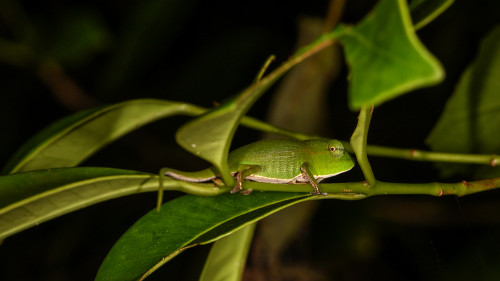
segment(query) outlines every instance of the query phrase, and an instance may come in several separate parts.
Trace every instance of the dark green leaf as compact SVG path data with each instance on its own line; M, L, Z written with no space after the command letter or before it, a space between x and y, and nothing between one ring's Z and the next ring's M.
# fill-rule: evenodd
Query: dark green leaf
M246 226L233 233L214 242L206 261L199 281L240 281L242 277L245 266L248 253L252 240L256 224L254 223Z
M0 240L15 233L53 218L99 202L126 195L154 190L158 189L158 177L150 174L124 170L105 168L61 168L57 169L41 170L0 176Z
M80 167L76 168L61 168L33 171L0 176L0 240L22 230L59 216L100 202L115 198L143 192L159 191L159 176L150 174L125 170L106 168L95 168ZM165 190L174 190L202 196L213 196L228 192L230 188L217 187L209 183L191 183L165 178L163 184Z
M466 69L455 91L449 100L442 115L426 141L434 151L462 153L500 154L500 64L500 26L497 26L484 40L475 61ZM471 176L473 175L477 178L500 176L500 167L472 166L461 165L441 164L443 176L449 176L456 174Z
M248 196L237 194L225 194L215 197L203 197L188 195L170 201L163 205L160 214L155 210L151 211L134 224L118 241L113 247L103 262L95 280L118 280L122 281L139 279L142 275L149 275L160 266L188 247L213 241L239 228L287 206L311 198L307 194L301 193L267 192L254 192Z

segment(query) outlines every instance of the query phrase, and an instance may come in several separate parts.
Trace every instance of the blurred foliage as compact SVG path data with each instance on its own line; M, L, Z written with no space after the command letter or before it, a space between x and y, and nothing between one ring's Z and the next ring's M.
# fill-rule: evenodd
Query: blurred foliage
M136 98L160 98L184 101L207 106L237 92L250 83L265 58L274 53L281 62L291 53L296 40L296 20L303 15L324 17L327 1L306 4L299 2L169 1L24 1L6 0L0 3L0 125L3 129L0 157L6 161L20 145L46 125L78 109ZM302 276L305 281L310 271L341 280L497 280L500 244L496 238L500 232L499 201L498 191L464 198L377 198L356 202L331 201L322 204L312 226L283 256L282 276ZM124 198L77 212L16 235L3 242L0 257L0 280L91 280L112 244L139 217L154 207L155 195ZM448 75L442 85L403 96L376 109L368 141L373 144L425 148L424 140L434 125L467 65L475 58L482 39L499 21L500 2L484 0L477 2L457 1L441 16L418 32L419 37L444 66ZM127 137L89 159L85 164L156 172L160 166L174 166L167 159L184 159L175 166L195 168L205 164L177 148L173 139L174 131L185 118L151 125ZM417 182L436 180L437 174L428 164L375 158L371 164L379 179L393 181L413 179ZM179 256L149 279L162 280L162 275L177 280L197 280L208 249L201 247ZM347 139L354 128L355 115L347 110L346 83L340 79L331 86L334 94L326 102L336 109L330 113L336 137ZM376 1L347 1L342 22L358 22L371 8ZM255 140L256 134L243 129L236 133L235 145ZM255 116L263 116L270 98L263 98L250 113ZM252 274L264 265L254 264Z
M498 113L500 109L500 82L498 78L500 74L500 24L487 35L482 43L477 56L473 63L467 68L460 80L455 91L448 101L442 116L429 136L427 142L434 151L461 153L474 153L479 154L483 153L500 152L500 143L496 140L500 138L500 117ZM458 174L476 179L500 177L500 170L496 167L465 165L440 165L443 176Z

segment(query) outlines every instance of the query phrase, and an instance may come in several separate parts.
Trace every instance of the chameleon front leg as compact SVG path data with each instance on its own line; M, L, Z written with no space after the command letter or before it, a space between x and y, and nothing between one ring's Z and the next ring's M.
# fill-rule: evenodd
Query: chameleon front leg
M243 190L242 189L242 183L245 178L251 175L260 171L261 170L260 166L255 165L251 165L243 168L236 173L236 183L235 187L231 190L231 193L241 192L242 194L247 195L251 193L253 189Z
M301 166L301 172L303 177L308 180L308 181L314 189L314 192L311 192L312 195L318 195L323 194L321 195L326 195L326 193L321 193L319 189L319 185L317 181L314 177L312 173L310 171L307 163L303 163Z

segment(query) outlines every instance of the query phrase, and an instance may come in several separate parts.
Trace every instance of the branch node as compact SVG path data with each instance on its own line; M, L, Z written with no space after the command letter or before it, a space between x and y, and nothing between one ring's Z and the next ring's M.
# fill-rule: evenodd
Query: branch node
M473 186L466 181L467 180L462 180L462 184L467 188L471 188Z
M494 167L496 166L498 162L496 158L497 157L493 157L490 162L490 164L493 168Z

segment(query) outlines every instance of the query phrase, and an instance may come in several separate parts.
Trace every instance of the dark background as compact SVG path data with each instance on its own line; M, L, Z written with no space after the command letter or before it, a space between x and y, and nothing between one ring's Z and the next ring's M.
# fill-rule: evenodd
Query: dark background
M279 63L293 53L296 40L297 20L301 15L323 17L329 2L277 1L159 1L21 1L9 0L0 3L0 125L2 132L0 158L4 164L20 146L38 131L52 122L79 110L136 98L156 98L183 101L208 107L240 91L250 83L266 58L274 53ZM498 280L500 276L500 217L499 192L493 191L463 198L450 197L398 196L373 198L357 202L331 201L323 202L311 226L283 260L283 265L300 265L320 271L331 280ZM102 260L113 244L132 223L154 207L156 197L151 193L102 203L45 223L6 239L0 247L0 280L92 280ZM418 33L425 45L444 64L447 79L441 85L405 95L376 108L368 143L387 146L425 149L424 140L432 128L465 67L474 59L480 41L499 20L499 1L457 1L445 13ZM83 164L155 172L161 167L172 166L182 169L195 169L207 166L177 147L173 137L177 127L188 119L184 117L172 117L142 128L104 149ZM430 163L373 158L372 165L377 179L398 182L458 181L464 178L442 179ZM196 280L209 247L199 247L182 254L152 276L152 280ZM340 79L332 85L331 107L335 118L335 138L348 139L356 123L356 114L347 109L345 68ZM342 22L356 23L370 10L375 1L348 1ZM256 140L260 134L245 128L236 133L235 146ZM249 114L264 119L272 90L253 108ZM343 180L359 180L361 174L357 171Z

